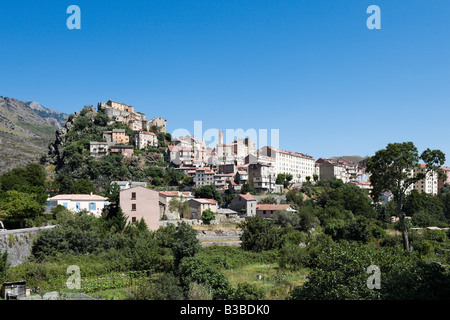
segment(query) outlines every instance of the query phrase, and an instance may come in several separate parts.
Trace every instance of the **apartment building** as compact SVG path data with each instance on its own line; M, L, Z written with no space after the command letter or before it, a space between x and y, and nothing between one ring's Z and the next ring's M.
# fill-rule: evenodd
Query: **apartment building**
M426 174L425 178L416 182L413 187L415 189L420 193L427 193L433 195L437 195L439 191L438 188L438 173L434 171L431 171ZM418 168L414 168L413 171L414 176L416 176L421 173L423 173L422 174L426 172L426 166L425 164L421 164Z
M269 163L258 162L258 163L249 164L248 169L248 183L254 187L257 193L273 192L275 189L275 183L276 179L275 170L274 166Z
M148 146L158 147L158 139L156 134L152 132L144 131L139 131L135 136L135 144L136 148L140 150L144 149Z
M206 185L214 185L215 183L215 177L216 173L209 168L207 167L206 167L195 168L195 172L193 176L193 181L194 183L196 188Z
M292 183L305 182L308 175L311 179L316 171L315 162L314 158L308 155L301 153L286 151L274 148L269 146L265 146L258 150L258 158L271 163L274 167L276 176L281 173L291 174L293 176Z

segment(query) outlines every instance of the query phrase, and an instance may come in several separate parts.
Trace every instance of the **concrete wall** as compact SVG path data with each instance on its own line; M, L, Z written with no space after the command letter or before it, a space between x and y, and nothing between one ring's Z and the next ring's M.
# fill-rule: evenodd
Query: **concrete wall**
M4 231L0 231L0 252L3 253L6 251L8 252L8 262L12 268L12 266L16 266L26 261L26 259L30 256L31 252L32 243L37 234L39 230L44 229L48 229L56 226L47 226L49 227L35 228L19 229Z

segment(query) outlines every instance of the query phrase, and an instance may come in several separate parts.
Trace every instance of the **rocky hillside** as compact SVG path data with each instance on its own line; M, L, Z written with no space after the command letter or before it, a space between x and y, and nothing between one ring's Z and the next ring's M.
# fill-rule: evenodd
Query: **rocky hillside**
M17 167L23 166L34 161L38 161L40 157L48 152L48 146L55 138L55 131L63 126L68 116L68 115L46 108L35 102L26 102L20 101L14 98L0 97L0 174Z

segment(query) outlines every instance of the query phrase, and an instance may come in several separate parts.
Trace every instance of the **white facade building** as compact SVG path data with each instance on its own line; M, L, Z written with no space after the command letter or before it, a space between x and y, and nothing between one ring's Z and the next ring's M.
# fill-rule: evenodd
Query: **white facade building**
M149 145L155 147L159 146L158 145L158 139L156 134L152 132L143 131L139 131L136 135L135 140L135 144L137 149L141 150L145 148Z
M281 150L272 147L266 146L258 150L258 156L266 161L270 161L270 163L274 166L275 172L275 176L281 173L291 174L293 176L292 183L305 182L307 177L308 175L312 181L313 176L316 172L315 162L314 158L308 155L300 153Z
M49 198L47 201L46 213L50 213L52 209L56 208L59 204L71 211L78 212L84 209L88 210L93 216L100 217L103 210L108 204L108 198L96 195L90 194L62 194Z

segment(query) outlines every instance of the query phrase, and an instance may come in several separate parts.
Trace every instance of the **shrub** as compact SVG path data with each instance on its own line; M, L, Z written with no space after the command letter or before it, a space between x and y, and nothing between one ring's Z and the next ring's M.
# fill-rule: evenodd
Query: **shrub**
M182 286L186 292L188 292L190 284L194 282L211 288L213 295L213 299L218 300L230 299L233 293L233 289L225 276L217 270L198 257L187 257L182 260L179 267L180 281Z
M201 218L203 222L203 223L208 224L213 220L215 219L215 214L212 210L208 209L207 209L202 212Z
M254 284L252 284L244 282L245 283L239 283L238 286L233 295L233 300L263 300L265 297L265 290L259 287Z

